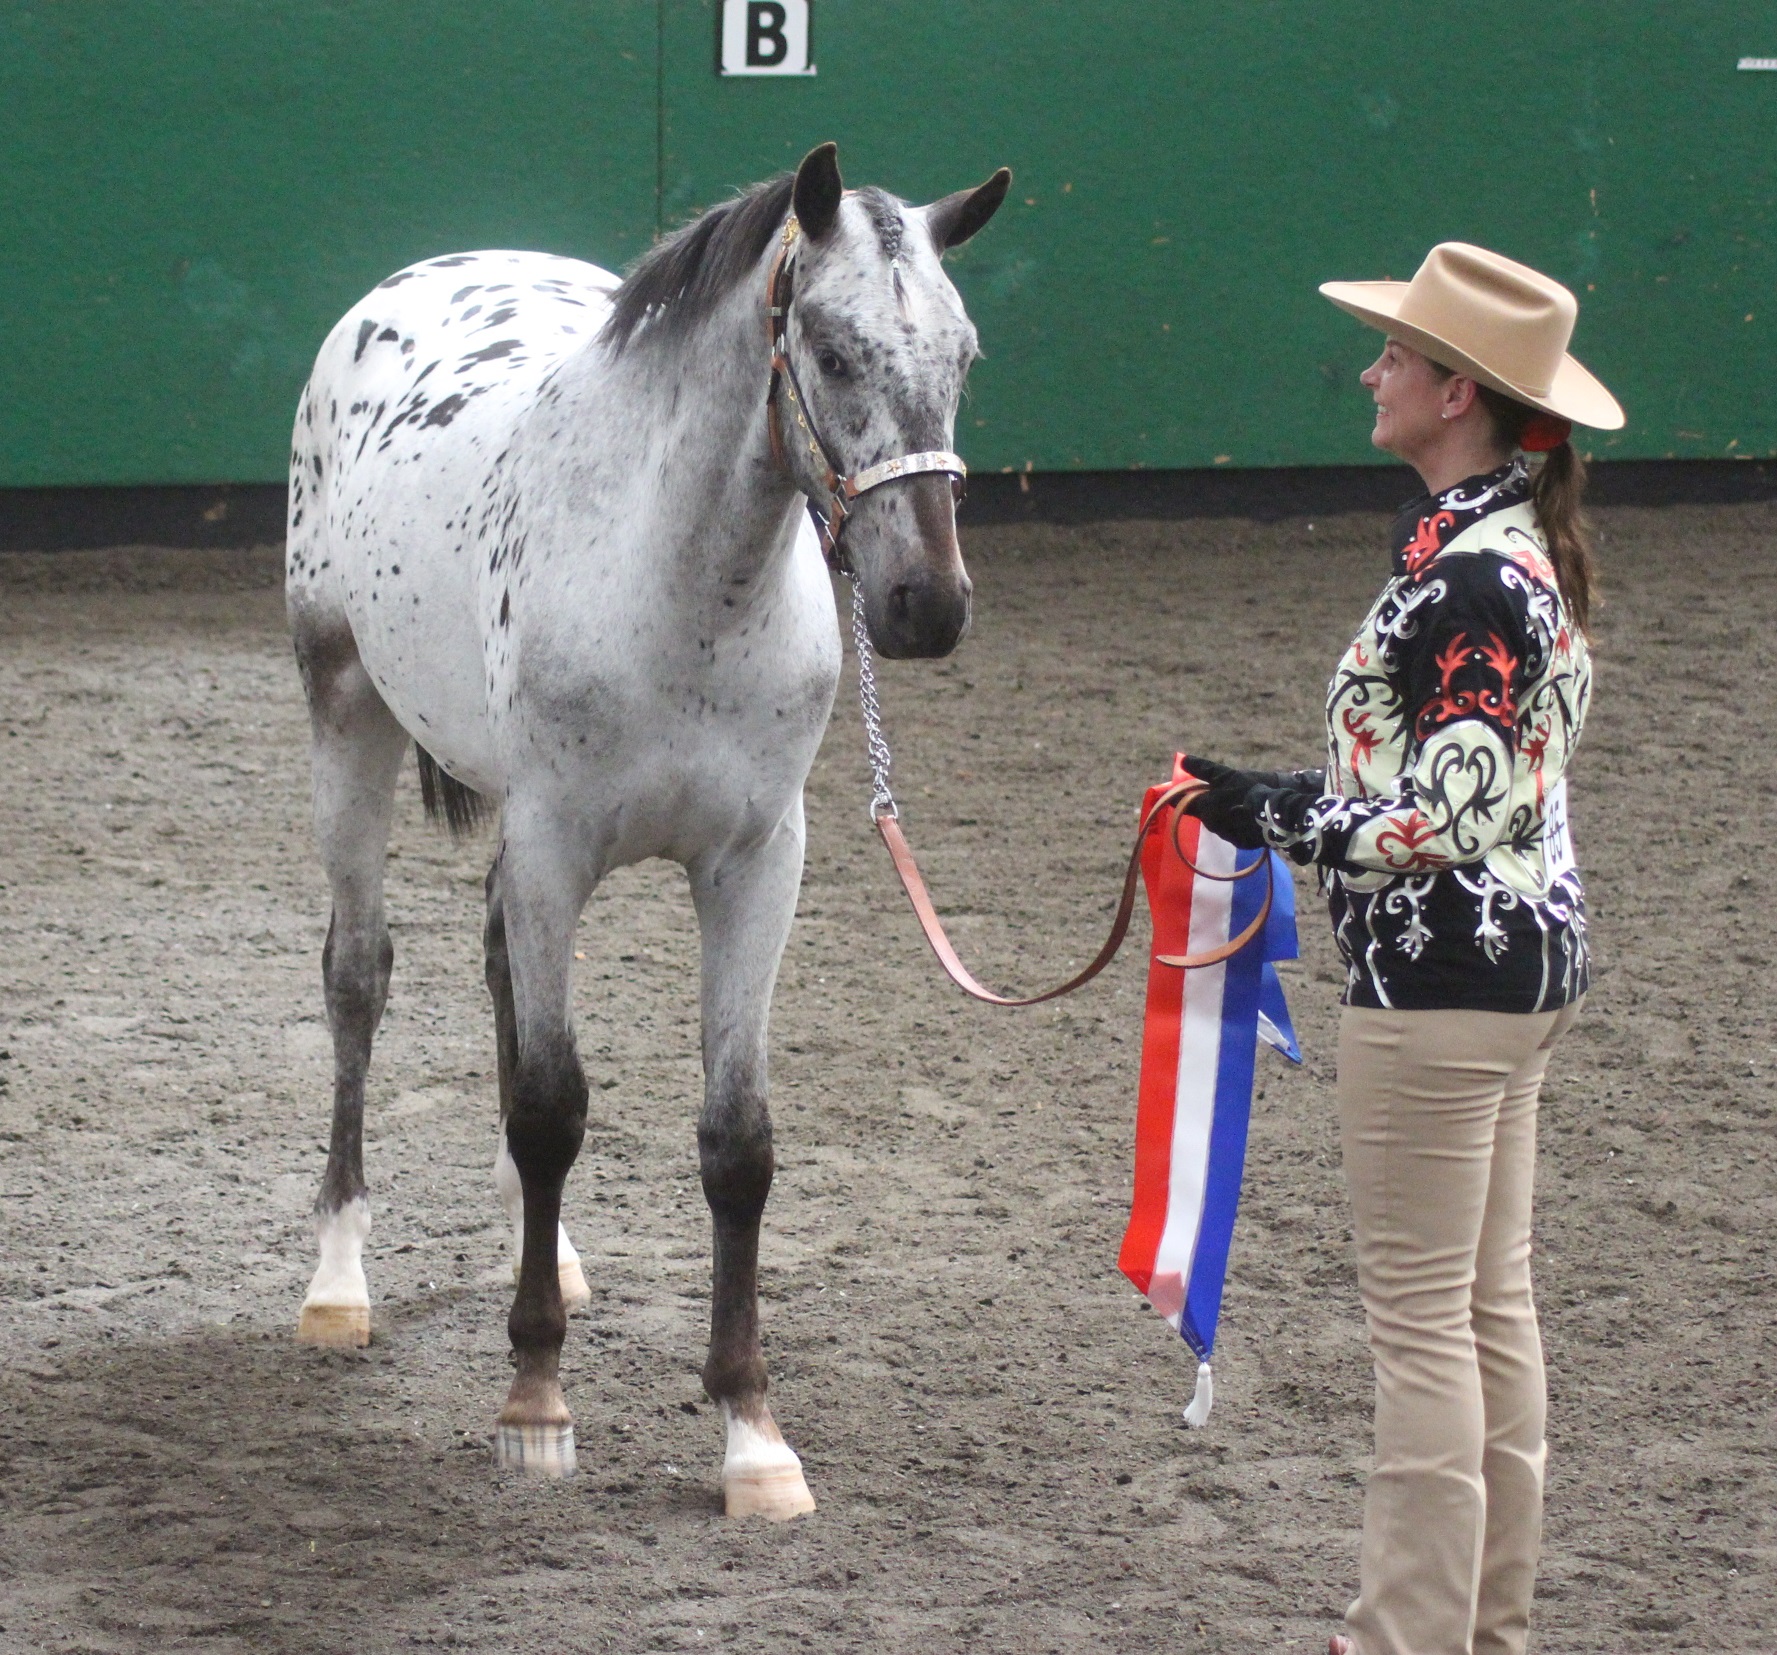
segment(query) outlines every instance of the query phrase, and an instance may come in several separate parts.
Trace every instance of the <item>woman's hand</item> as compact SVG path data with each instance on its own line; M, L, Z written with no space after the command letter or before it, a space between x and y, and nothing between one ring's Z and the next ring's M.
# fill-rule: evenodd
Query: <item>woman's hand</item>
M1212 760L1186 755L1182 762L1186 773L1209 784L1208 790L1186 802L1182 808L1205 823L1210 830L1240 849L1261 849L1267 844L1261 826L1262 814L1268 803L1318 797L1324 789L1325 773L1317 770L1277 772L1239 770Z
M1204 823L1209 830L1240 849L1263 849L1265 844L1255 808L1254 791L1276 784L1267 774L1238 770L1213 760L1187 755L1181 764L1186 773L1209 784L1207 790L1188 799L1181 808Z

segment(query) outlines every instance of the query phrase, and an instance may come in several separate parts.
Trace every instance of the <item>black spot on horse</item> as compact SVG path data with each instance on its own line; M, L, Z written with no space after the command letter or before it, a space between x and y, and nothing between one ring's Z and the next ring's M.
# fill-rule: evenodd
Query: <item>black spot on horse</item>
M490 314L482 325L483 330L501 325L510 320L516 313L516 306L505 305Z
M385 327L376 337L378 342L395 342L399 340L398 331L391 327Z
M499 623L503 628L509 625L510 613L510 594L508 590L503 595L499 618Z
M469 295L479 290L479 284L472 284L461 289L451 296L451 304L455 305L460 303Z
M524 342L518 339L509 338L488 345L463 357L458 372L465 371L470 365L509 356L515 351L522 348Z
M367 345L375 329L376 324L369 319L361 323L353 358L354 362L361 360Z
M405 270L386 279L378 284L379 289L393 288L417 275L417 271Z
M447 426L467 404L467 399L460 395L454 394L442 399L432 407L421 423L426 427L436 426L440 427Z
M429 267L434 268L447 268L456 267L473 262L472 255L463 254L444 257L431 261Z

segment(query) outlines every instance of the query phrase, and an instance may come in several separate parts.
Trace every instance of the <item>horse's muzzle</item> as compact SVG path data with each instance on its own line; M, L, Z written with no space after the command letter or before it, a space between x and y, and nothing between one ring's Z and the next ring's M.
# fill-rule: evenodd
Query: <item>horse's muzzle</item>
M866 595L866 619L876 652L889 660L944 657L954 650L969 627L972 584L965 574L951 579L935 578L922 572L892 584L878 606Z
M872 542L862 562L866 621L876 652L889 659L936 658L951 654L968 630L972 584L965 570L955 531L954 508L947 479L923 476L898 485L902 496L870 524Z

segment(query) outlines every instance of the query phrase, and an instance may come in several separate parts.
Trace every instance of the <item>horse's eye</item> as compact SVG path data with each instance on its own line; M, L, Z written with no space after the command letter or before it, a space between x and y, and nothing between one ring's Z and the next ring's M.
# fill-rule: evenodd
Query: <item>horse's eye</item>
M838 379L846 377L848 371L846 361L830 348L820 348L816 354L817 362L823 374L830 378Z

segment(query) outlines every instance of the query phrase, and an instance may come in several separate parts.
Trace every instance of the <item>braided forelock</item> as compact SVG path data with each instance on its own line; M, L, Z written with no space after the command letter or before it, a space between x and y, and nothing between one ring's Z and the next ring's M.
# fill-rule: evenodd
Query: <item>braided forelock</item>
M858 200L869 219L883 253L891 262L898 258L902 249L905 227L905 219L900 201L878 187L868 186L856 192Z

